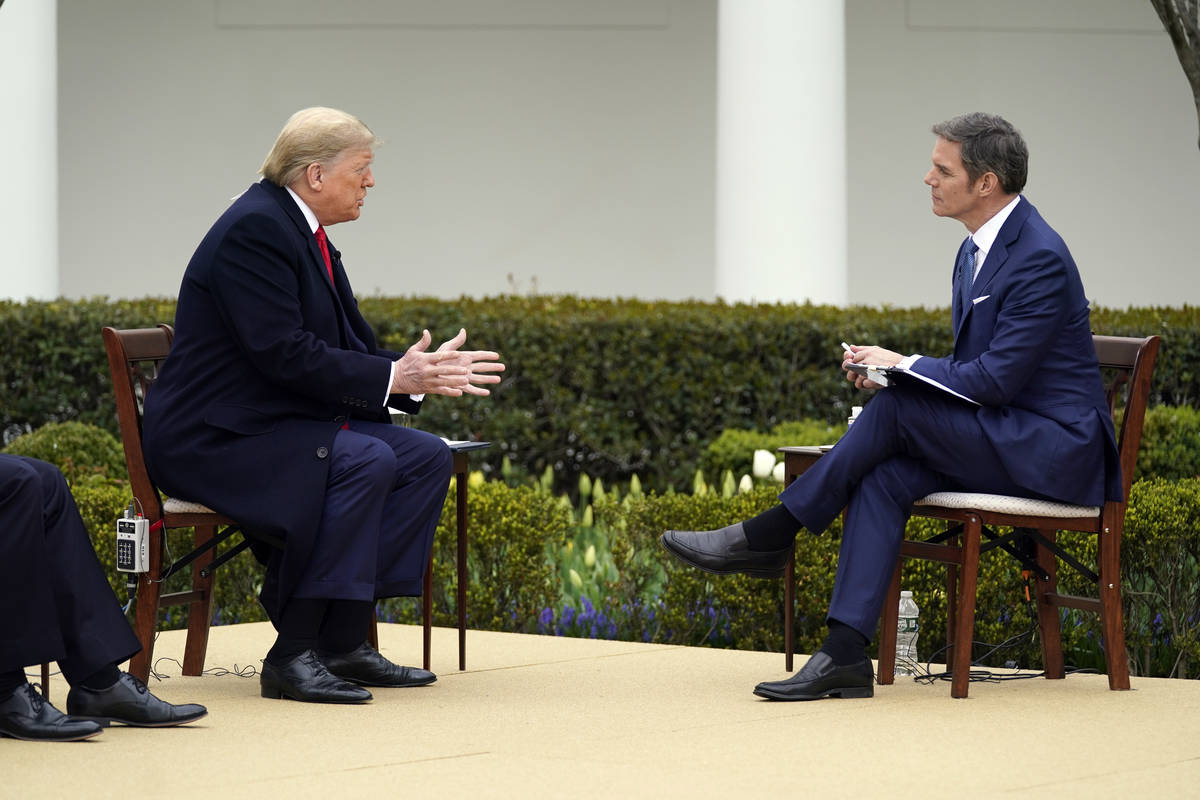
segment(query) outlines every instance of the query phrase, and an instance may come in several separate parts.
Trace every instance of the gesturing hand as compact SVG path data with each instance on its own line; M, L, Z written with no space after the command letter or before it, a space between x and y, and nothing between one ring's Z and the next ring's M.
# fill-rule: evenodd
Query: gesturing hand
M391 392L406 394L439 394L451 396L491 394L482 384L494 384L500 381L498 373L504 371L505 365L499 361L499 355L492 351L468 351L459 349L466 340L466 329L461 329L456 336L440 345L435 351L428 352L431 336L428 330L424 330L420 340L408 348L404 356L396 362Z

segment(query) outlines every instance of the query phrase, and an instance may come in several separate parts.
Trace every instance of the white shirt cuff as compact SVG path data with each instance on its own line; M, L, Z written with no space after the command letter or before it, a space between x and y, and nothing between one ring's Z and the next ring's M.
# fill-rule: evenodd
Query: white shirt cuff
M920 354L913 354L902 359L896 366L905 369L909 369L918 360L922 357Z
M394 381L394 375L398 362L392 361L390 370L387 390L382 406L387 407L391 393L390 388ZM410 394L409 397L415 402L422 402L425 394L421 394Z

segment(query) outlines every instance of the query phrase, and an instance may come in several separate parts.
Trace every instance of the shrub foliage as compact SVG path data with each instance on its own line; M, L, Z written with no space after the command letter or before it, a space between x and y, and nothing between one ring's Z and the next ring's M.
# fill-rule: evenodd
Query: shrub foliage
M443 338L466 326L472 346L499 350L510 369L490 398L431 398L415 423L452 438L483 438L496 443L479 461L493 475L505 456L528 475L540 475L549 465L565 486L573 486L582 472L613 485L637 473L649 488L685 490L707 444L726 429L769 430L781 422L807 418L842 424L858 399L837 368L841 340L881 343L901 352L946 353L951 345L947 310L817 306L591 300L569 296L507 296L482 299L363 298L359 306L386 345L401 350L416 340L424 326ZM100 332L101 326L142 327L173 320L174 301L164 298L117 301L103 300L0 303L0 334L9 347L0 366L0 421L6 441L49 422L78 420L116 431L115 413ZM1187 405L1200 396L1200 312L1195 308L1096 309L1091 320L1096 332L1117 335L1161 334L1165 339L1155 378L1152 404Z

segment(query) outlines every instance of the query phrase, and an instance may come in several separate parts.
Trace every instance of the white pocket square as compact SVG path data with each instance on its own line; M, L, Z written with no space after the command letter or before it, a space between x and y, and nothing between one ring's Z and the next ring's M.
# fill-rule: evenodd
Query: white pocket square
M973 305L978 304L983 301L988 299L991 295L983 295L972 300Z

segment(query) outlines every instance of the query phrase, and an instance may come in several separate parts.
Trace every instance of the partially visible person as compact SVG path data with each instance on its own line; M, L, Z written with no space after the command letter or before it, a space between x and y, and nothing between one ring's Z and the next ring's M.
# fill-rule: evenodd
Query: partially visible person
M207 716L206 707L195 704L172 705L156 697L134 676L120 671L118 666L141 649L108 583L63 476L54 466L28 457L0 454L0 736L37 741L72 741L91 738L112 722L141 727L166 727L192 722ZM24 667L56 660L70 687L66 702L66 716L49 703L25 678Z
M266 532L285 541L283 551L256 551L267 564L261 600L279 635L263 661L261 692L264 697L335 703L362 703L373 699L366 687L424 686L437 678L429 671L393 664L366 642L376 598L420 595L422 578L451 474L452 454L438 436L391 424L388 406L415 415L425 394L487 395L504 368L495 352L463 350L465 329L433 351L428 330L404 354L383 349L359 311L341 255L325 233L328 226L357 219L374 180L371 168L378 139L360 119L341 111L320 107L301 110L288 120L261 167L262 178L234 201L204 237L188 265L179 291L173 347L145 401L144 436L148 469L159 486L173 496L203 504L238 521L248 531Z
M821 533L843 509L847 510L834 589L827 616L828 634L819 651L790 679L759 683L754 693L771 700L808 700L829 697L867 697L873 694L873 668L865 650L877 626L913 502L935 491L961 491L1023 496L1093 507L1121 497L1120 465L1089 323L1089 307L1077 268L1065 243L1023 195L1029 155L1024 139L1008 121L993 115L973 112L934 126L932 165L926 174L934 214L960 221L970 233L959 247L952 277L953 353L942 357L903 355L877 346L852 346L842 359L848 378L861 390L881 387L850 369L854 365L902 365L976 401L977 405L914 381L885 388L872 398L843 439L779 495L782 503L760 515L713 532L667 531L661 543L684 562L712 572L781 576L800 529Z

